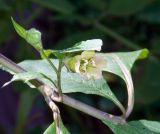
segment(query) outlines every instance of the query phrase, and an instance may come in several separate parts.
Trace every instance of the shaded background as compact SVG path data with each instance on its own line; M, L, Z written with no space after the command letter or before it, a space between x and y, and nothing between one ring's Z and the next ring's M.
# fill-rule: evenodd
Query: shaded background
M39 55L35 50L16 34L10 20L11 16L18 22L27 28L35 27L43 33L42 36L44 48L61 49L69 47L80 41L95 38L101 38L104 43L102 51L105 52L113 52L137 50L144 47L149 49L151 53L148 59L136 62L132 70L133 79L135 86L135 106L132 114L128 120L144 119L160 121L160 105L159 101L160 97L160 29L160 0L0 0L0 52L15 62L19 62L26 59L39 59ZM37 90L29 89L30 88L19 81L4 88L0 89L0 134L38 134L42 133L52 121L51 111L46 104L43 98ZM72 134L94 134L98 133L103 134L111 134L112 132L98 120L66 106L59 104L64 123ZM101 97L91 95L91 96L78 93L70 95L86 103L111 113L116 114L120 114L119 110L109 101ZM108 81L113 91L122 102L126 105L126 95L124 82L119 78L108 73ZM1 86L12 77L9 74L0 70L0 86Z

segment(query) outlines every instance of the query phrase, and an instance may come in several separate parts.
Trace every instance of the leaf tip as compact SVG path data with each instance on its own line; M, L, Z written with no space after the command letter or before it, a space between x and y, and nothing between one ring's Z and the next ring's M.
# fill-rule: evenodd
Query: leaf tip
M12 16L11 15L11 20L15 30L19 36L22 36L20 37L25 38L26 36L26 30L19 24L14 20Z
M142 49L140 55L139 54L138 59L142 59L147 58L149 54L149 50L147 48L143 48L145 49Z

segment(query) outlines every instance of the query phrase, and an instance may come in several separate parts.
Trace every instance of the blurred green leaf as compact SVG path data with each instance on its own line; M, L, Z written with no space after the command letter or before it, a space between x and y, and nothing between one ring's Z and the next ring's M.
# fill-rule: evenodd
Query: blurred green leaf
M11 7L10 6L6 4L6 1L0 0L0 10L7 11L11 10Z
M16 126L15 127L14 134L20 134L24 133L24 130L26 123L27 122L29 113L32 107L33 102L37 95L37 92L33 91L35 90L28 89L23 92L21 94L19 102L20 102L19 104L17 116Z
M104 10L105 10L106 7L107 9L108 3L106 0L86 0L87 3L91 6L97 9Z
M39 4L39 5L54 11L54 10L63 14L67 14L65 15L72 14L74 12L75 8L73 4L68 0L29 0L38 4Z
M160 1L158 0L154 2L149 5L146 9L136 16L138 19L139 20L151 23L160 23L160 16L159 18L160 14Z
M132 15L142 10L146 7L151 3L155 1L152 0L111 0L109 4L109 6L108 13L112 15L121 16L127 16Z
M160 37L158 36L159 37L155 37L152 41L152 48L151 49L152 53L159 55L160 55L160 50L159 52L160 48Z
M134 121L128 122L128 123L123 125L119 124L115 124L111 122L107 121L103 121L103 123L107 125L114 133L115 134L159 134L160 132L160 123L155 121L140 120L138 121Z
M43 134L55 134L56 132L56 124L53 122L45 131ZM66 127L64 126L62 120L60 120L60 124L61 134L70 134Z
M106 71L110 72L119 76L123 79L125 80L124 75L121 70L119 66L116 62L114 58L114 55L118 56L119 58L122 62L127 68L130 72L133 65L136 60L146 58L148 54L149 53L147 49L143 49L141 50L130 52L124 52L108 53L101 53L96 55L103 57L106 61L106 66L104 66L103 70Z
M160 98L160 81L159 83L160 77L160 64L156 62L152 61L154 60L149 60L146 64L145 62L145 66L142 72L141 73L140 77L136 78L135 85L135 100L140 103L143 104L149 104L159 100Z

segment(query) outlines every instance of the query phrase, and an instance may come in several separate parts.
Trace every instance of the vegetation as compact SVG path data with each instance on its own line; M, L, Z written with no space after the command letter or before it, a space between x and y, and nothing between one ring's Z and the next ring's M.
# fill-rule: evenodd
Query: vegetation
M59 1L44 1L38 0L24 1L23 4L17 1L8 3L2 1L2 6L1 11L4 15L2 23L1 37L2 51L5 55L5 44L10 44L10 41L15 41L17 48L15 52L12 53L7 57L14 56L18 62L23 59L36 59L34 60L26 60L16 64L5 57L1 54L0 57L1 69L5 70L13 75L12 79L4 85L4 87L14 81L22 80L32 88L38 88L43 95L49 107L51 108L53 115L49 114L48 118L54 117L54 121L44 133L55 133L60 134L60 130L64 133L93 133L97 131L101 133L109 133L106 127L100 130L96 126L108 126L115 134L129 133L133 134L138 133L159 133L160 126L158 122L148 120L159 120L158 111L158 101L159 97L158 90L160 86L158 81L159 55L159 49L158 45L159 37L159 33L158 28L155 29L159 24L158 16L159 12L159 0L129 1L124 0L120 2L116 0L112 1L103 0L97 1L84 0L80 2L63 0ZM14 87L23 87L23 91L16 90L20 95L19 109L16 123L13 133L41 133L45 130L42 124L41 129L36 128L31 130L25 130L24 126L26 126L30 110L33 102L39 94L34 89L30 90L24 85L17 83ZM92 122L91 119L86 119L92 127L87 129L83 124L81 117L89 118L86 116L78 115L74 110L54 102L61 102L65 104L101 120L102 124L98 121L99 125ZM16 31L24 40L17 41L10 29L9 17L11 15L19 18L23 25L32 24L38 28L28 28L28 31L12 19L12 22ZM148 59L143 62L139 62L133 69L134 88L130 71L133 65L136 60L147 58L148 53L148 49L141 49L145 47L150 49L151 53ZM143 45L136 44L124 37L125 36ZM127 96L123 90L114 90L127 87ZM35 48L36 52L30 47L26 45L25 41ZM37 52L41 55L42 60L37 59ZM26 12L31 15L26 15L25 9L31 9ZM134 101L136 104L132 113ZM112 52L117 50L126 52ZM45 20L41 15L47 16ZM70 129L66 130L65 124ZM135 88L135 101L134 98L134 90ZM70 96L63 95L70 93ZM96 52L101 50L102 46L102 52ZM107 50L113 53L105 52ZM50 50L45 48L51 47ZM6 40L5 34L8 36ZM126 87L123 84L125 81ZM14 12L18 14L13 15ZM108 110L109 112L102 112ZM32 13L29 11L35 11Z

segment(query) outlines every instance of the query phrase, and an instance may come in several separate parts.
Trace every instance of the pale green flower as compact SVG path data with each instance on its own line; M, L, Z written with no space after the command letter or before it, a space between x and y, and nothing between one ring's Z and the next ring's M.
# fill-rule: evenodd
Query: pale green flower
M66 58L64 62L65 62L65 64L70 71L81 74L83 76L89 79L94 78L94 79L98 79L102 78L102 69L105 63L104 59L102 59L102 58L95 55L95 51L84 51L79 55L77 55L73 57Z

